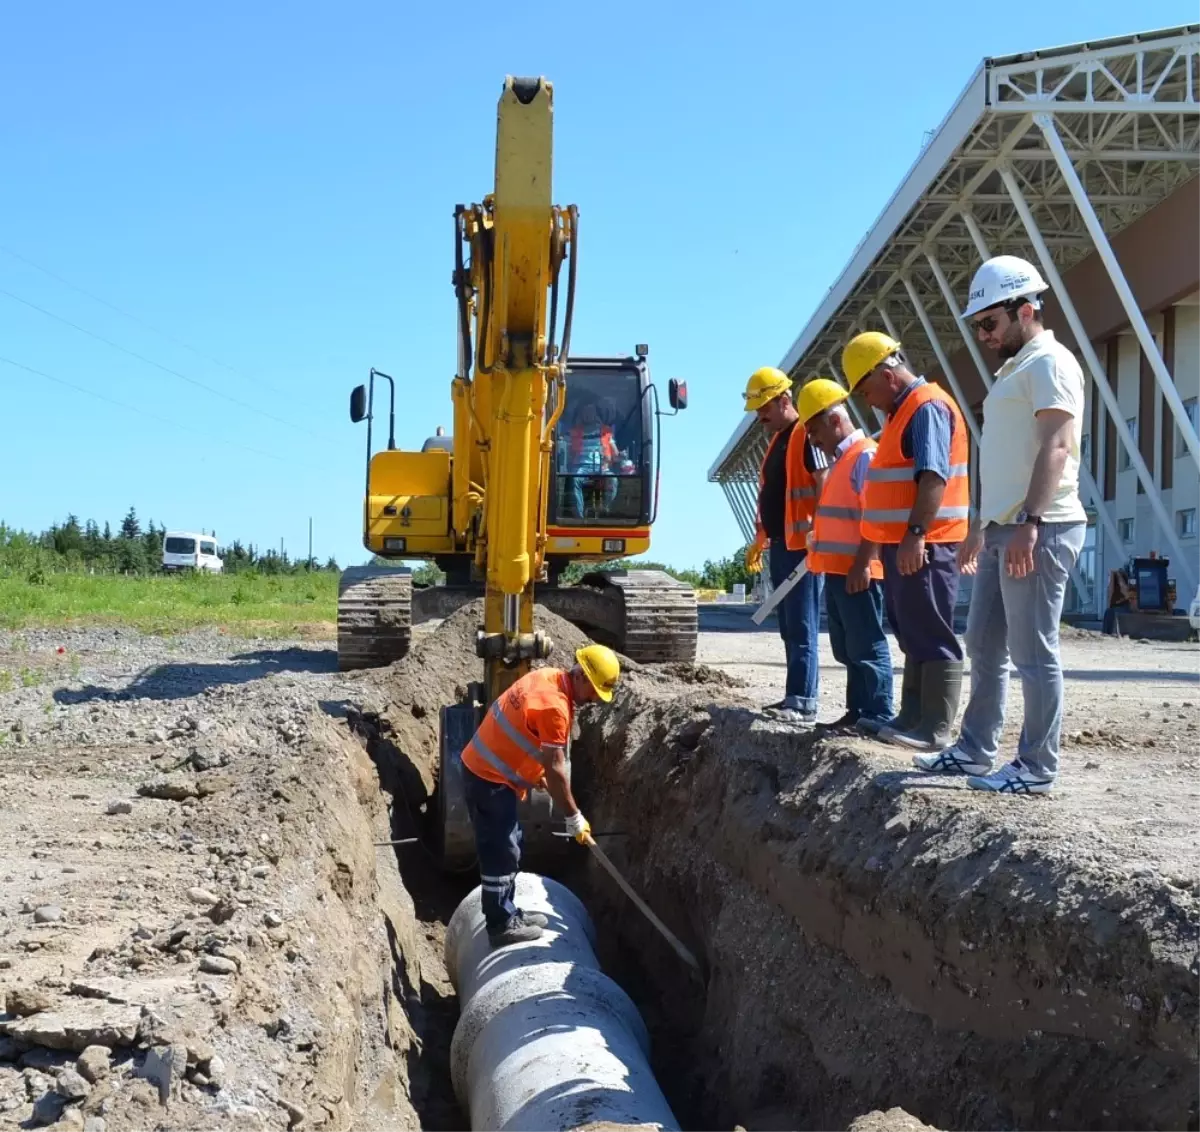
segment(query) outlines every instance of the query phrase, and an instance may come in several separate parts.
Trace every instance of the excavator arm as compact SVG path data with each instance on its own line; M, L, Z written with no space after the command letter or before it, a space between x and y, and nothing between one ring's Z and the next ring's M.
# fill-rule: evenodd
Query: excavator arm
M532 660L548 656L553 643L533 630L534 582L544 575L548 481L553 429L565 406L565 371L573 308L578 215L574 206L564 209L552 204L552 85L543 79L507 77L498 108L494 191L480 204L456 208L457 252L455 279L460 319L459 370L452 385L455 410L453 524L456 537L475 548L476 566L486 579L484 622L476 647L485 664L485 703L489 703L530 667ZM557 324L560 273L570 259L561 342L553 341ZM556 388L552 412L547 412L550 388Z

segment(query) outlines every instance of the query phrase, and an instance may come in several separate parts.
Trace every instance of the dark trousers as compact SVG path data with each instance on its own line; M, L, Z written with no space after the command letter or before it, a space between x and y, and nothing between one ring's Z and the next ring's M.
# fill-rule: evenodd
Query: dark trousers
M809 573L788 593L776 608L780 636L784 642L787 667L785 696L798 699L800 709L806 712L816 712L818 705L819 671L819 613L823 577ZM772 586L778 586L806 556L805 550L789 550L781 539L772 541L769 550L769 568Z
M847 594L844 575L826 574L824 584L830 643L834 658L847 668L846 709L856 717L889 720L892 715L892 694L893 676L890 650L883 625L884 596L882 583L873 580L867 590L856 594Z
M523 834L517 817L518 797L508 786L483 780L464 766L462 770L466 799L475 835L482 890L482 906L488 932L501 931L517 912L514 901L516 876L519 869Z
M897 545L882 545L881 556L885 571L884 588L888 619L901 649L907 658L919 664L937 661L963 661L963 650L954 630L954 614L960 577L956 559L958 544L930 544L926 543L926 564L914 575L902 576L897 567Z

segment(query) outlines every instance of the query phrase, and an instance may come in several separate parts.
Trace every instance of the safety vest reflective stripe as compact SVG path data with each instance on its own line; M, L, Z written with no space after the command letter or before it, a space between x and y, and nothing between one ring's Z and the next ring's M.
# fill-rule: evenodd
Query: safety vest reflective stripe
M866 479L862 534L869 541L887 545L898 545L905 536L918 493L913 459L904 454L902 444L904 433L918 409L931 401L938 401L945 405L952 418L947 480L939 509L928 525L925 541L932 544L961 542L969 530L969 440L963 417L955 401L934 383L925 383L911 389L895 412L888 418L880 435L877 449Z
M535 784L525 780L494 754L477 732L470 744L488 764L494 770L511 784L520 789L526 789Z
M818 515L823 518L846 519L859 520L862 514L861 509L854 507L835 506L827 505L823 501L818 508Z
M489 710L493 718L508 739L536 760L540 759L541 752L540 747L535 745L515 728L500 709L499 701L495 701Z
M814 543L812 553L820 555L847 555L852 557L857 554L859 543L855 542L836 542L824 540Z
M814 487L801 487L799 488L791 488L789 491L789 498L796 500L811 498L815 498L816 494Z
M869 509L863 512L863 518L877 523L901 522L907 526L911 512L911 507L901 509ZM935 520L969 518L969 507L940 507L935 516Z
M886 468L870 468L867 477L868 481L877 483L888 482L903 482L914 478L913 467ZM960 477L965 477L970 473L967 465L954 464L948 468L951 478Z
M867 437L863 436L842 453L834 463L824 486L814 519L813 545L808 558L810 570L817 573L845 576L853 566L860 547L863 492L855 492L853 484L854 470L864 452L874 452L875 444ZM882 565L877 557L870 564L870 578L879 579L883 576Z

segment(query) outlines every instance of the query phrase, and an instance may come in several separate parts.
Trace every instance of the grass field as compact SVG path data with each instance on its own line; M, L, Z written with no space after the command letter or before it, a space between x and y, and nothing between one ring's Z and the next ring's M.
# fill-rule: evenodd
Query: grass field
M46 573L33 583L24 577L0 575L0 627L8 629L73 624L124 624L152 633L171 634L202 626L225 627L236 635L330 637L335 635L338 573L318 571L308 574L284 575L243 574L220 576L189 574L144 576L94 575L83 573Z

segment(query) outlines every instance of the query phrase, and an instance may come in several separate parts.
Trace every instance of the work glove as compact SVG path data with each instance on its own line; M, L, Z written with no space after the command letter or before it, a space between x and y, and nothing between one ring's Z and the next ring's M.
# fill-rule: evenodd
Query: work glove
M747 547L744 561L747 571L754 574L760 573L762 568L763 545L760 542L756 541Z
M590 839L591 831L590 824L580 811L566 816L565 821L566 832L572 836L580 844L585 846Z

